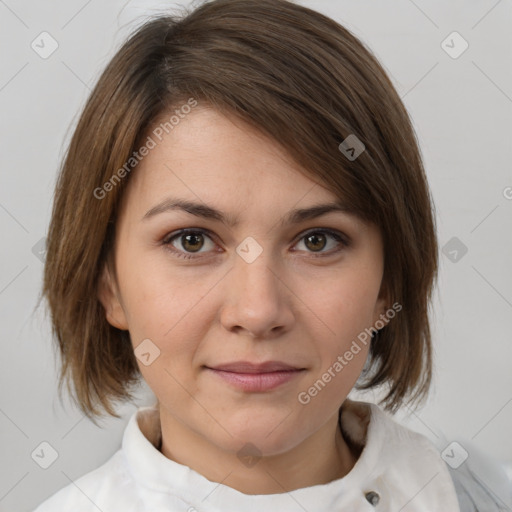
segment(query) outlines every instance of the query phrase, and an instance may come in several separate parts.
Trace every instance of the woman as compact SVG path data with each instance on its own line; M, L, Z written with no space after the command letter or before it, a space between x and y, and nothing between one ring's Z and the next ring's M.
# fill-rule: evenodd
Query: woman
M91 420L105 412L116 417L115 402L132 399L131 388L143 377L158 399L154 407L141 407L127 425L121 449L104 465L53 495L36 511L113 510L346 510L459 511L457 494L447 466L429 439L396 423L389 415L406 403L419 403L426 397L432 377L432 353L428 308L437 269L437 245L432 203L414 131L406 111L389 78L370 51L346 29L317 12L283 0L212 0L180 20L167 15L148 21L129 38L105 69L81 116L60 173L48 237L44 289L62 358L61 382L72 384L77 404ZM386 390L381 406L347 399L352 388Z

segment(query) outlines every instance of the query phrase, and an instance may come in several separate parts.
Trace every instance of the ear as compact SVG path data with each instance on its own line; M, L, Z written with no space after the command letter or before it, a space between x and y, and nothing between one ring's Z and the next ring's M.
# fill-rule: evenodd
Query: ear
M123 308L119 298L119 293L110 274L107 264L105 264L98 284L98 298L105 309L107 321L113 326L122 330L128 330L128 322Z
M381 319L381 315L383 315L387 310L389 306L387 305L390 303L389 299L389 295L386 289L385 289L384 281L381 286L377 300L375 306L373 318L373 326L377 320Z

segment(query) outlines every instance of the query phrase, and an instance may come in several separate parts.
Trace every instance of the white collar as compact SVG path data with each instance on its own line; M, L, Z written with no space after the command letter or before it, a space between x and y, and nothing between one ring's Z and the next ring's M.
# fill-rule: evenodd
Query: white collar
M217 510L225 512L248 512L265 510L330 512L334 510L369 511L390 510L398 505L403 507L402 512L430 510L442 510L446 512L459 512L455 490L447 469L434 446L424 437L395 422L375 404L346 399L340 410L341 429L347 440L364 448L351 471L342 478L324 484L307 487L279 494L247 495L227 486L209 480L195 471L164 456L157 448L161 437L159 411L157 407L142 407L130 418L124 434L122 449L131 474L139 484L154 491L170 493L197 510ZM376 492L380 498L379 504L372 507L365 496L368 492ZM422 508L426 504L431 508Z

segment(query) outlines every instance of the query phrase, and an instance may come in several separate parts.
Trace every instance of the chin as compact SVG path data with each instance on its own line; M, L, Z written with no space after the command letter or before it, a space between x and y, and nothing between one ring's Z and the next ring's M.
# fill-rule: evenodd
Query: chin
M275 422L262 422L241 428L234 425L225 428L234 436L228 438L224 437L223 448L239 455L246 454L252 452L256 456L269 456L278 455L287 452L301 441L290 436L289 429L280 429ZM297 435L296 429L294 434Z

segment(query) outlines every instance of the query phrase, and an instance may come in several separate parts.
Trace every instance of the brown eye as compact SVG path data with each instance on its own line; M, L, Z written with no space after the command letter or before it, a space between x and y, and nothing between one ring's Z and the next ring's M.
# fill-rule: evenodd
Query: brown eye
M320 229L304 234L298 243L303 243L306 248L305 250L314 256L329 256L334 254L349 246L349 243L341 233L334 232L330 230ZM329 250L323 250L327 248Z
M215 244L210 233L202 229L194 229L190 228L181 230L170 235L163 241L163 245L177 257L188 259L211 256L219 251L215 249ZM314 257L325 257L334 255L350 245L350 243L343 234L325 229L318 229L307 233L300 238L299 243L304 243L305 247L305 251ZM323 250L327 248L331 250Z
M305 238L306 242L306 246L313 251L318 251L323 249L326 245L326 237L321 234L314 233L306 236Z
M201 249L204 244L203 236L200 234L194 233L196 234L187 234L181 236L181 241L183 248L187 251L196 252Z
M185 229L167 237L162 243L176 256L188 259L196 257L193 253L198 253L198 257L206 255L202 253L211 252L215 245L211 237L207 233L202 230L194 229ZM206 246L206 250L201 250ZM208 242L209 240L210 247L208 247Z

